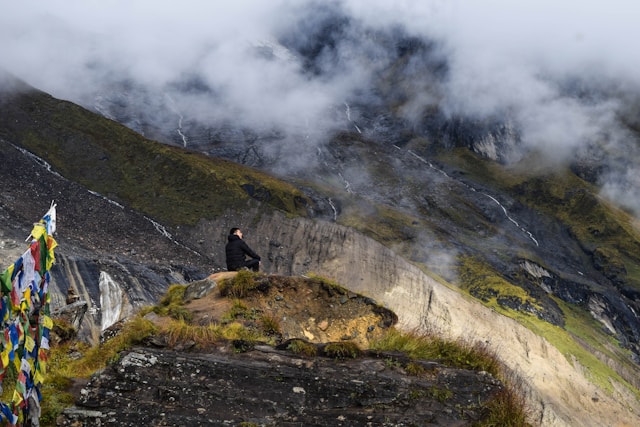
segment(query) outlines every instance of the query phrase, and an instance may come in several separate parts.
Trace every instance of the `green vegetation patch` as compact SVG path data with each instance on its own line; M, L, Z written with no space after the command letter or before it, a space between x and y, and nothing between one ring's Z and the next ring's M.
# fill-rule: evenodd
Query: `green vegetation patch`
M262 278L262 275L245 269L239 271L234 277L221 280L218 284L218 289L221 296L239 299L244 298L249 295L249 293L253 291L266 282L263 280L257 280L258 278Z
M487 264L477 259L470 257L466 257L461 260L460 272L460 280L461 288L483 302L486 306L502 310L509 309L500 301L510 301L521 307L529 306L539 311L544 311L544 309L535 298L531 297L524 289L511 283L503 278Z
M292 339L287 345L286 349L296 354L303 355L307 357L315 357L318 353L318 349L316 345L308 342L301 339Z
M15 98L9 108L0 108L0 114L5 114L0 135L17 142L52 165L62 175L114 200L128 205L143 212L160 221L171 224L195 224L202 218L210 219L220 215L226 210L239 210L256 201L294 215L307 216L307 207L313 202L292 185L265 173L232 162L210 157L203 154L149 140L121 125L68 102L57 100L45 94L35 91Z
M383 336L372 344L372 349L381 351L402 352L412 359L427 360L435 360L447 366L478 371L485 371L502 380L503 384L502 390L489 398L484 406L486 414L482 420L474 424L475 427L505 426L516 427L529 426L526 420L528 415L525 394L522 387L522 381L505 370L497 355L486 346L478 343L471 344L463 341L447 341L435 335L405 333L391 327ZM413 391L416 397L427 394L442 403L446 402L452 395L450 390L434 386L428 390L419 390ZM409 375L423 375L424 371L421 365L409 362L405 364L405 369Z
M353 228L373 239L384 244L393 246L400 245L408 246L408 243L413 242L419 232L424 226L419 218L404 211L387 206L381 205L373 205L366 201L358 199L354 197L354 200L344 199L343 211L337 221L342 225Z
M185 285L175 284L170 286L166 294L161 298L160 303L152 308L152 311L161 316L169 316L175 319L190 321L192 318L192 314L184 306L184 296L186 289Z
M359 357L362 353L361 349L353 342L349 341L340 342L330 343L326 344L322 349L323 354L328 357L336 359L340 359L355 358Z
M371 343L371 349L381 351L399 351L414 359L429 360L434 360L448 366L488 372L496 376L499 371L499 362L497 356L490 352L488 348L479 344L472 344L461 341L446 340L436 335L402 333L394 328L390 328L383 336Z

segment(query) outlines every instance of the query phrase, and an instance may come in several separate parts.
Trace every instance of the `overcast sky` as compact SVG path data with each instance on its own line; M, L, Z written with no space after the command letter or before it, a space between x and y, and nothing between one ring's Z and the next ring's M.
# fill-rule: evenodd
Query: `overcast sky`
M224 109L217 109L201 99L181 100L192 108L191 114L206 120L225 114L242 116L254 122L301 123L316 119L329 105L342 105L352 91L369 78L370 69L356 58L360 49L377 49L365 40L341 46L344 63L338 74L315 79L301 73L302 63L283 49L278 61L263 61L247 54L248 47L270 42L275 34L296 30L301 38L313 24L314 15L303 18L310 0L244 0L228 1L206 0L171 1L155 0L51 0L33 1L0 0L0 66L53 96L78 102L115 75L123 75L160 87L194 70L224 94ZM449 65L449 76L442 89L442 105L448 113L483 117L509 112L523 130L523 143L546 149L562 158L583 146L585 141L606 133L612 139L626 137L611 131L618 104L607 98L586 103L562 93L559 85L568 79L578 79L609 88L616 86L622 93L635 92L640 86L640 57L638 53L640 2L633 0L596 1L506 0L461 1L451 0L336 0L346 14L365 27L381 29L400 25L410 34L437 41Z
M244 80L234 90L260 90L266 96L290 96L299 103L307 94L317 95L325 89L319 82L298 81L296 64L251 73L238 68L246 67L239 49L244 45L270 39L273 34L294 23L307 0L241 0L232 2L204 0L175 1L127 0L94 1L80 0L17 1L0 0L0 65L37 87L58 96L71 98L96 76L86 77L93 63L109 64L114 69L162 84L195 67L215 69L215 80ZM635 42L640 34L640 3L633 0L596 1L504 0L465 1L445 0L346 0L341 2L349 15L373 27L402 25L411 33L439 40L446 49L451 65L450 108L472 112L490 110L529 99L555 95L542 77L572 75L613 79L640 86L640 59ZM268 89L260 84L264 72L282 75ZM237 93L239 103L248 94Z
M305 107L312 109L345 91L367 71L351 69L352 75L326 82L313 81L300 77L299 64L283 61L277 65L254 70L243 54L242 47L271 39L272 35L295 23L308 0L242 0L233 2L204 0L175 1L127 0L94 1L80 0L17 1L0 0L0 65L37 87L62 98L76 99L109 72L122 72L161 85L190 70L207 69L211 80L228 85L231 100L240 108L258 100L261 104L288 103L292 107L276 113L290 114ZM546 77L577 76L613 80L640 87L640 59L635 42L640 34L640 2L629 0L596 1L504 0L463 1L447 0L346 0L341 3L348 14L367 25L378 29L400 24L410 33L438 40L446 51L451 67L447 102L448 108L457 112L484 113L528 102L554 101L555 94ZM565 101L551 107L566 108ZM544 117L545 111L536 111L534 115ZM308 98L321 98L310 104Z

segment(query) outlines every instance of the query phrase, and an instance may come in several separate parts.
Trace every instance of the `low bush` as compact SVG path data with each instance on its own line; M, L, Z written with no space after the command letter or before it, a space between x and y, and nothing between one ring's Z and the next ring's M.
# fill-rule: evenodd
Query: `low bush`
M300 339L293 339L288 343L287 348L290 352L291 351L296 354L300 354L309 357L315 357L318 352L317 346L313 344Z
M223 280L217 285L221 296L226 296L234 298L245 298L249 292L253 290L257 287L257 283L255 279L256 274L248 270L240 270L234 277Z
M361 351L358 346L354 343L350 341L330 343L325 346L323 350L325 355L329 357L337 359L356 358L361 355Z

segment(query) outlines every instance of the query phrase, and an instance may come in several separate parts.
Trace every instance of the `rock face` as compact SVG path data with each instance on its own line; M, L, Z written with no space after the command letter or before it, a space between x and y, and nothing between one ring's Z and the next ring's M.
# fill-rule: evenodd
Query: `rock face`
M468 426L481 417L480 406L487 398L500 389L500 383L488 374L447 368L435 363L425 363L423 367L427 373L420 376L410 376L397 366L398 354L371 354L360 358L338 361L326 358L307 359L267 347L257 347L247 353L239 354L226 347L215 347L204 353L185 353L147 348L135 348L123 355L120 360L92 378L82 391L75 408L68 409L56 422L61 426L199 426L252 425L357 426L375 425Z

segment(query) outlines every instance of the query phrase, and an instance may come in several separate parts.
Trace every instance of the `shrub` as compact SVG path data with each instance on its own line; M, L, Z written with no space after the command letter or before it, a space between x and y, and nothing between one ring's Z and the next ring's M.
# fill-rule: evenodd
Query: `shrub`
M255 279L256 274L248 270L241 270L232 278L226 279L221 281L218 286L220 295L236 298L243 298L247 296L249 292L257 287Z
M222 336L222 332L219 326L212 324L205 326L200 326L192 325L183 320L178 320L170 322L162 331L167 337L168 344L172 346L179 342L192 341L199 345L206 345L214 343Z
M446 340L434 335L419 335L401 332L394 328L389 328L383 336L371 343L371 348L375 350L388 351L400 351L415 359L436 360L446 365L456 367L488 372L494 375L498 375L499 367L499 360L496 355L492 353L488 347L479 343L473 344L460 340L456 341Z
M279 335L281 332L281 327L279 322L277 318L271 315L263 315L261 319L262 326L262 330L265 335L270 336Z
M153 307L152 311L161 316L169 316L177 320L182 320L191 321L192 315L183 307L184 301L184 294L187 286L176 284L170 286L166 294L162 298L157 306Z
M300 339L292 339L288 344L286 348L296 354L300 354L309 357L315 357L318 351L317 347L313 344Z
M523 380L512 373L503 378L504 387L492 396L485 406L488 414L480 421L474 424L474 427L512 427L531 426L527 421L529 411L526 402Z
M324 348L324 352L326 356L331 357L337 359L344 359L348 357L353 358L357 357L362 353L358 346L354 343L350 341L345 342L329 343Z

